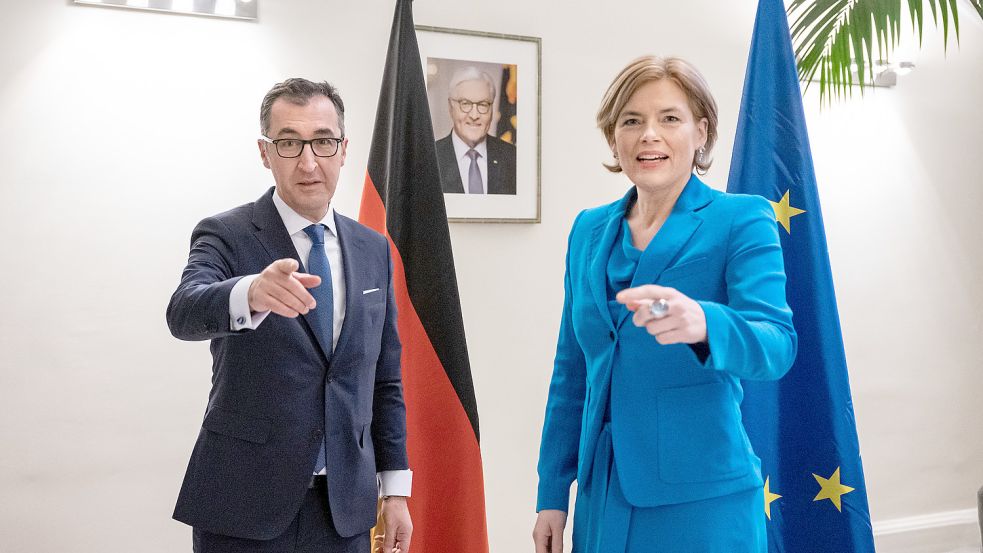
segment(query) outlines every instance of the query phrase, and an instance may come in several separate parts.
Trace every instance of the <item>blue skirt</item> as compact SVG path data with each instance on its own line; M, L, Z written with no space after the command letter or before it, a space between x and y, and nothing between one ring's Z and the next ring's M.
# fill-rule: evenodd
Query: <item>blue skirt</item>
M624 497L616 470L609 423L604 425L599 438L590 481L586 487L578 489L574 516L572 553L767 553L763 489L758 488L706 500L647 508L633 507Z

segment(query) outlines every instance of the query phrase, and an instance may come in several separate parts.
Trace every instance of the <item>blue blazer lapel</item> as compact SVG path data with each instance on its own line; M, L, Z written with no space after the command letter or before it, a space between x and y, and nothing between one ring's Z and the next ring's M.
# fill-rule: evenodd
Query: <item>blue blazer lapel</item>
M609 257L623 219L627 202L636 195L633 187L621 200L611 205L606 219L593 230L590 246L590 254L589 285L596 304L603 318L613 331L614 325L608 308L607 277L607 268Z
M679 253L703 222L703 216L697 211L712 201L712 191L693 174L678 198L669 216L640 257L631 287L656 283L664 270L677 258ZM622 325L631 313L626 309L619 318L618 327Z
M253 213L253 224L256 228L254 235L263 246L270 257L271 262L279 259L290 258L297 260L299 267L303 267L298 254L279 214L272 200L273 187L256 201Z
M357 279L355 275L361 275L363 266L357 252L367 250L368 246L362 247L362 237L354 231L357 223L335 212L335 219L342 255L346 288L346 307L345 318L335 351L343 351L349 340L354 328L360 327L362 323L361 318L362 313L360 309L356 309L356 292L357 284L363 279Z
M256 228L254 235L265 249L270 257L270 262L280 259L291 258L297 261L301 272L306 272L306 269L301 261L297 252L272 199L273 187L256 202L253 217L253 223ZM330 350L316 335L307 315L303 315L299 318L312 340L321 351L326 360L331 358Z

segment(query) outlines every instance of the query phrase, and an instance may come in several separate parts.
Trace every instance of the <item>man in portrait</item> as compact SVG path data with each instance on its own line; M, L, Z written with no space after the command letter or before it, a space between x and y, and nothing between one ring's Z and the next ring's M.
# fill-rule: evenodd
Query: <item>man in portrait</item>
M443 193L484 194L516 194L516 146L488 134L492 119L496 90L494 82L488 74L470 65L456 72L451 80L448 92L448 107L453 129L447 136L436 141L436 146Z

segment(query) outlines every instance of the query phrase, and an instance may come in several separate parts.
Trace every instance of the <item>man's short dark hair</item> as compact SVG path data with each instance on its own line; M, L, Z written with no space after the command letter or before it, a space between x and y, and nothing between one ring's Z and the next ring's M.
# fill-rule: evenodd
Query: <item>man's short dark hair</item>
M344 118L344 104L336 88L327 82L314 82L301 78L290 78L273 86L267 93L262 101L260 115L261 130L264 136L268 136L272 106L278 98L282 98L296 105L304 106L315 96L324 96L331 100L335 107L338 117L341 135L344 136L345 131Z

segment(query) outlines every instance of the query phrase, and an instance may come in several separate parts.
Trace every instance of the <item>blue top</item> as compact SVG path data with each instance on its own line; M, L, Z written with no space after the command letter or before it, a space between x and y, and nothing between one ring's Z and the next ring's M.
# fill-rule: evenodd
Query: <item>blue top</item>
M617 323L626 308L615 299L616 294L622 290L631 287L631 283L634 278L642 251L633 246L631 233L628 224L627 218L624 218L615 242L616 246L611 248L611 252L607 266L608 307L613 322Z
M608 260L607 269L608 308L613 324L617 325L627 308L615 299L618 292L630 287L633 280L641 257L643 252L635 247L632 242L632 237L626 216L624 217ZM610 401L605 411L603 421L611 421Z

